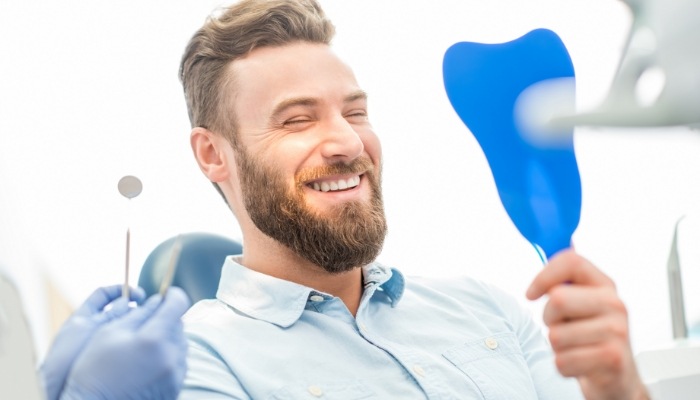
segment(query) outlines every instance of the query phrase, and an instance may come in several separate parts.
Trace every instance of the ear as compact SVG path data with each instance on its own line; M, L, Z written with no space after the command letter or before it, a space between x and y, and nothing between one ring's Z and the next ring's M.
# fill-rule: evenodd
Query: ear
M196 160L201 170L210 181L215 182L223 182L230 176L229 167L230 163L234 162L233 158L233 152L230 143L220 135L214 133L202 127L197 127L192 130L190 140L191 146Z

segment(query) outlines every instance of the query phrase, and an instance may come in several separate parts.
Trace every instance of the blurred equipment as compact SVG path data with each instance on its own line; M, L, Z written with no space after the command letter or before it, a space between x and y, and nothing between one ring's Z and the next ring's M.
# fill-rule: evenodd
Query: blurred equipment
M636 358L640 374L648 388L653 399L660 400L694 400L698 398L700 391L700 341L688 339L678 339L670 345L652 350L640 352Z
M700 128L700 51L698 45L700 41L700 0L623 0L633 12L633 21L623 57L607 98L594 110L576 115L556 118L552 122L557 127L578 125L638 127L657 126L685 126Z
M583 125L592 126L648 127L673 126L686 126L692 128L700 128L700 51L698 45L700 38L700 2L696 0L624 0L633 12L633 21L624 55L608 95L601 105L592 111L553 119L551 124L555 127ZM641 352L636 356L640 372L654 399L665 400L697 399L700 392L700 341L688 337L680 265L677 248L677 222L667 268L673 333L674 339L668 346Z
M35 400L44 399L43 390L41 390L35 367L36 357L34 351L34 345L22 307L18 291L14 285L0 272L0 399L20 399Z
M163 279L160 286L159 292L161 296L164 296L171 285L173 280L177 265L182 248L182 235L178 235L172 248L170 252L170 260Z
M671 248L667 265L667 270L671 310L671 314L673 334L674 339L686 339L688 336L688 329L686 320L686 316L684 300L682 279L680 267L680 261L678 251L678 227L683 217L676 222ZM698 362L700 366L700 359Z
M686 400L697 399L700 388L700 339L689 337L689 333L686 318L678 248L678 228L683 216L676 223L670 252L667 267L673 334L674 340L665 346L641 352L636 357L637 362L641 376L651 392L652 398L660 400Z
M189 297L193 304L202 299L211 299L215 298L224 261L227 256L242 254L242 246L237 242L222 236L209 233L186 233L168 239L157 246L149 255L144 263L140 274L138 283L145 291L147 296L158 293L163 285L168 279L168 271L172 271L172 285L183 289Z

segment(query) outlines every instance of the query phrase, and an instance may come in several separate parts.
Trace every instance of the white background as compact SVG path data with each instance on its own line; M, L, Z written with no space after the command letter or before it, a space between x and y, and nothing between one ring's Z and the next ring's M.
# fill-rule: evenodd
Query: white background
M217 1L0 1L0 196L3 217L0 256L21 286L40 352L46 347L45 307L39 284L43 271L75 306L97 286L121 282L124 262L124 238L127 225L132 229L132 285L138 281L138 272L149 251L163 240L182 232L205 231L241 238L235 219L196 166L189 147L189 123L177 74L180 57L190 36L216 7L227 4ZM523 291L542 266L535 252L519 234L501 207L488 166L477 142L452 110L442 87L441 59L448 46L460 41L495 43L512 40L536 28L548 28L558 33L570 51L576 69L579 107L591 107L603 98L614 73L632 17L622 3L615 0L488 0L455 0L438 2L355 0L322 2L337 28L336 50L353 65L361 85L369 92L371 120L383 143L385 200L390 231L380 260L411 274L467 274L503 287L538 313L543 303L527 303ZM613 277L629 309L635 350L640 351L672 340L665 267L675 221L682 215L681 246L690 318L700 319L698 292L700 251L693 251L700 195L700 144L698 133L681 129L643 130L577 129L575 141L583 187L583 217L573 240L577 249ZM130 173L141 178L145 191L130 203L117 192L117 180Z

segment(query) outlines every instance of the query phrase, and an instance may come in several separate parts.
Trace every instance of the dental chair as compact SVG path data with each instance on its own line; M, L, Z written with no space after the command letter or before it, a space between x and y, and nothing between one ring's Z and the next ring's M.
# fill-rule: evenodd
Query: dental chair
M237 242L226 237L210 233L186 233L168 239L157 246L146 259L139 275L139 286L143 288L148 296L159 292L161 283L165 277L170 263L175 261L175 270L172 281L172 285L182 288L190 298L193 304L200 300L215 298L224 261L227 256L242 254L242 245Z

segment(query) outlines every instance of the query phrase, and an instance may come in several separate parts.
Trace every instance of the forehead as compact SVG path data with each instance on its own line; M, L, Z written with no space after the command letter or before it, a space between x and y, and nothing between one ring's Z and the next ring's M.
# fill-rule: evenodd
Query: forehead
M267 111L286 99L296 97L307 97L327 101L340 101L350 94L358 92L360 88L350 67L335 54L328 45L302 42L282 46L258 48L246 56L233 62L228 69L233 79L233 105L238 113L257 114Z

